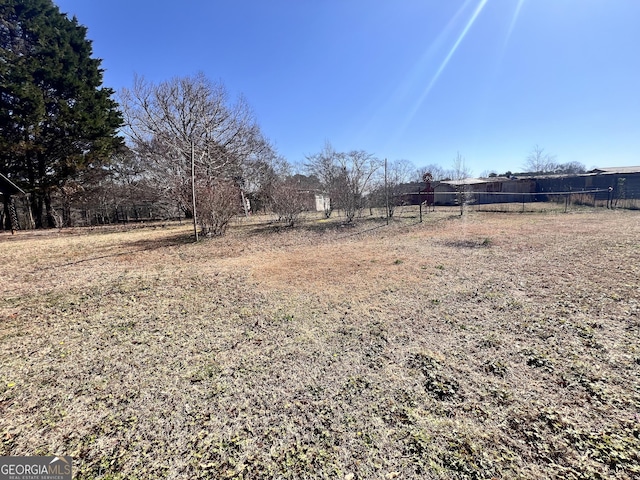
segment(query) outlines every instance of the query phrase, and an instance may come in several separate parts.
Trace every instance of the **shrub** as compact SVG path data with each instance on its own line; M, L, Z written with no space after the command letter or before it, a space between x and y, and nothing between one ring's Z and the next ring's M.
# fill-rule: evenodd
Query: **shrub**
M287 226L293 226L298 220L301 214L308 209L307 193L299 189L295 181L290 178L288 178L277 183L274 187L271 197L271 207L274 213L278 215L280 221L284 222Z
M196 184L196 197L197 219L200 226L202 235L213 236L219 236L224 235L229 223L233 216L239 213L241 208L241 201L240 190L233 182L224 180L215 180L205 182L201 184Z

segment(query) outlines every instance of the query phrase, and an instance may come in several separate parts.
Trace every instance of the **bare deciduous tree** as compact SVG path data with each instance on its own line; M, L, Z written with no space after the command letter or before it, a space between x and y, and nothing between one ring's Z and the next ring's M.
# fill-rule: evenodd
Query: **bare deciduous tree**
M296 179L292 177L282 178L275 182L273 191L271 197L271 209L278 215L279 220L292 227L298 221L301 214L309 208L309 192L302 189Z
M455 182L456 198L456 202L460 208L460 215L462 216L466 207L474 201L474 196L467 180L472 176L472 171L466 164L464 157L458 152L453 161L452 168L452 178Z
M271 203L271 196L274 190L276 184L280 179L290 175L290 166L284 158L275 154L275 152L265 150L262 154L253 158L243 166L242 183L241 187L243 191L251 200L252 207L256 211L265 209Z
M415 181L422 182L425 173L431 173L434 182L438 182L443 180L452 178L452 173L444 168L437 164L430 164L423 167L418 168L415 173Z
M135 152L147 161L157 184L165 186L165 194L175 199L187 216L191 216L191 157L193 148L196 162L195 175L204 192L216 187L229 194L234 190L228 186L232 183L239 187L243 184L248 165L272 153L270 145L264 138L247 102L241 97L234 103L230 102L223 84L210 82L202 73L195 76L178 78L156 84L150 83L137 76L132 89L123 89L120 96L126 125L125 131ZM225 229L202 225L205 231L217 234ZM212 212L204 212L203 219L216 217ZM204 203L214 206L223 204L217 200Z
M202 234L212 236L219 236L224 234L232 218L239 213L242 207L240 189L236 184L228 180L206 179L199 179L196 185L196 205L198 213L198 221L200 225Z
M354 218L361 213L364 206L364 196L370 186L373 175L383 163L371 154L361 150L355 150L348 152L336 152L331 145L327 142L322 152L307 157L307 162L306 166L309 173L316 176L321 182L331 197L331 202L343 210L348 223L353 222Z
M177 216L175 202L171 203L159 195L159 190L148 178L147 167L134 152L124 146L113 154L108 164L89 165L73 180L68 181L55 192L54 198L63 226L74 226L77 222L95 224L144 220L173 217Z
M576 161L564 163L562 164L558 164L556 169L556 173L567 174L581 174L586 172L586 168L584 164Z
M553 172L557 169L558 165L556 161L556 157L544 151L544 148L539 147L536 143L531 152L527 157L524 165L525 171L533 173L546 173Z
M378 175L375 181L374 188L371 195L374 206L379 206L386 205L386 198L388 194L388 216L393 217L396 207L402 204L403 200L402 195L407 192L403 191L403 186L411 181L415 176L416 169L414 164L408 160L402 159L393 161L387 163L386 190L385 189L385 182L384 175Z
M336 158L339 154L335 151L330 143L326 140L325 145L321 151L315 154L306 157L307 162L305 165L307 172L318 179L325 193L329 194L331 199L330 203L326 205L324 213L327 219L331 216L334 206L340 204L341 200L341 195L344 190L344 179L337 163Z
M352 222L356 215L360 216L364 206L364 196L368 189L372 178L376 171L382 166L382 162L371 154L361 150L356 150L341 154L337 157L342 175L343 182L346 186L345 194L343 196L343 206L347 222Z
M479 177L482 178L491 178L496 177L498 176L496 171L494 170L485 170L481 172Z

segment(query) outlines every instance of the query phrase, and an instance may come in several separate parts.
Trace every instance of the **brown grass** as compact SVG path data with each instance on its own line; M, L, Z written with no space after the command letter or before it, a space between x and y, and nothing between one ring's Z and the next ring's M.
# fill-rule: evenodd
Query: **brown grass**
M640 213L631 211L577 211L567 214L473 214L460 218L446 211L429 214L422 225L409 218L388 225L368 219L351 228L310 218L298 229L280 229L257 219L234 223L226 237L190 244L188 225L122 230L31 232L0 236L0 425L0 455L72 454L77 478L620 478L640 476L640 318Z

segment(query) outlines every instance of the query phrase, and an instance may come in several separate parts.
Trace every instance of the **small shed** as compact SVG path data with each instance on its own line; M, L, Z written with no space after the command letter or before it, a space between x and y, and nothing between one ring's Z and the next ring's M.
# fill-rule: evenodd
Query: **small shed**
M315 211L328 211L330 208L330 198L327 194L323 193L315 193Z

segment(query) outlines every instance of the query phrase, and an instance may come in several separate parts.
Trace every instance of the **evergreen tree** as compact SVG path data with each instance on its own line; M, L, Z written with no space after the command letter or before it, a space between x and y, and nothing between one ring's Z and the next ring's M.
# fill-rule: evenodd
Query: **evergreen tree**
M101 60L92 58L92 44L86 37L87 29L74 18L70 19L49 0L1 0L0 5L0 170L31 193L31 205L37 227L55 226L50 199L52 192L62 187L86 168L95 167L108 159L111 152L122 145L122 139L116 134L123 121L117 104L112 98L113 90L102 87Z

